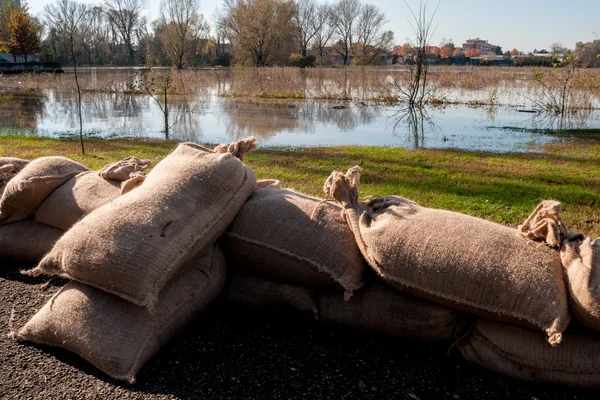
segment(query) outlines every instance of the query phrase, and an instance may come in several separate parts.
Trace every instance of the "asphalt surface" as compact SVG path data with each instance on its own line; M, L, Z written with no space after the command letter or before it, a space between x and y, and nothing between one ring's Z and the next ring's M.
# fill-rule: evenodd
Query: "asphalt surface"
M61 349L17 343L3 333L0 342L0 399L313 399L588 399L600 399L600 392L585 391L556 386L527 383L503 377L461 360L456 351L447 356L448 343L426 343L357 332L303 320L296 315L263 315L241 312L224 304L216 304L213 308L188 326L181 334L171 340L139 373L136 384L130 385L114 381L77 356ZM18 328L64 284L65 280L54 280L45 288L40 287L49 279L21 277L17 266L0 264L0 332L9 333L10 312L14 309L14 326Z

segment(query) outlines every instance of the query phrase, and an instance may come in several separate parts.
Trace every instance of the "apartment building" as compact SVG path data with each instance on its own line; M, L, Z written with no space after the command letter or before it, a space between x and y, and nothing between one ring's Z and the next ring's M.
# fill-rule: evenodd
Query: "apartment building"
M486 54L490 52L494 52L497 46L489 43L487 40L483 40L478 38L473 38L475 39L470 39L466 40L466 42L462 44L462 51L465 52L469 49L481 50L481 54Z

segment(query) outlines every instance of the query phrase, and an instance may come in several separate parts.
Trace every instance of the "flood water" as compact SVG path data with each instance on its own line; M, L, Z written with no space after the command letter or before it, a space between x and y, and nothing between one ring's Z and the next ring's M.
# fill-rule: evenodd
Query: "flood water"
M502 152L530 150L557 139L557 134L548 134L545 130L560 127L574 129L600 129L600 110L596 109L571 118L566 123L543 113L532 113L526 101L513 100L514 106L497 106L471 107L460 105L441 107L429 107L423 114L405 113L397 107L349 102L329 102L308 100L280 102L238 100L220 97L217 90L208 90L201 96L170 96L170 139L208 143L228 142L251 135L256 136L261 146L331 146L335 145L386 146L413 148L453 148ZM10 91L0 96L0 133L27 133L53 137L63 137L78 134L77 95L71 90L46 89L35 92ZM128 137L164 138L164 119L161 109L155 100L148 96L107 93L84 93L82 102L84 131L86 135L105 138Z

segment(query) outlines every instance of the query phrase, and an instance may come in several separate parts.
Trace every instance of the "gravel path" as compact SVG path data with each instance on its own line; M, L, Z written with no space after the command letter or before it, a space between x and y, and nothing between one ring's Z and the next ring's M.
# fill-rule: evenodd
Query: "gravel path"
M530 384L502 377L462 361L457 354L446 356L448 344L431 344L373 335L366 335L316 323L308 323L280 316L275 318L238 312L223 305L216 305L163 348L139 373L137 384L131 386L113 381L73 354L56 348L18 344L3 334L0 340L0 399L253 399L257 398L276 399L484 399L598 399L598 393L548 385ZM0 272L0 332L7 333L11 310L15 310L14 325L18 328L66 282L56 279L45 289L40 286L48 280L20 276L17 266L3 266Z

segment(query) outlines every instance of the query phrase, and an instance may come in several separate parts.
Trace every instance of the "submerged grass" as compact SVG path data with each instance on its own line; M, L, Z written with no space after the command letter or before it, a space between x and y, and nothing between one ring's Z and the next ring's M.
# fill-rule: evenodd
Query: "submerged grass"
M600 141L580 141L545 145L542 153L507 153L501 154L453 150L409 150L396 148L368 147L286 148L259 150L248 155L247 162L260 179L272 178L281 180L283 187L290 187L310 195L321 196L322 183L332 170L344 170L358 163L363 169L361 197L377 195L399 195L412 199L425 206L452 210L515 226L522 222L541 200L554 199L563 202L563 218L569 229L581 231L593 237L600 236ZM141 140L88 140L86 144L86 156L79 154L77 142L42 138L12 136L0 138L0 156L12 156L30 159L50 155L62 155L76 160L93 169L97 169L112 161L132 155L152 160L155 164L178 145L173 141Z

